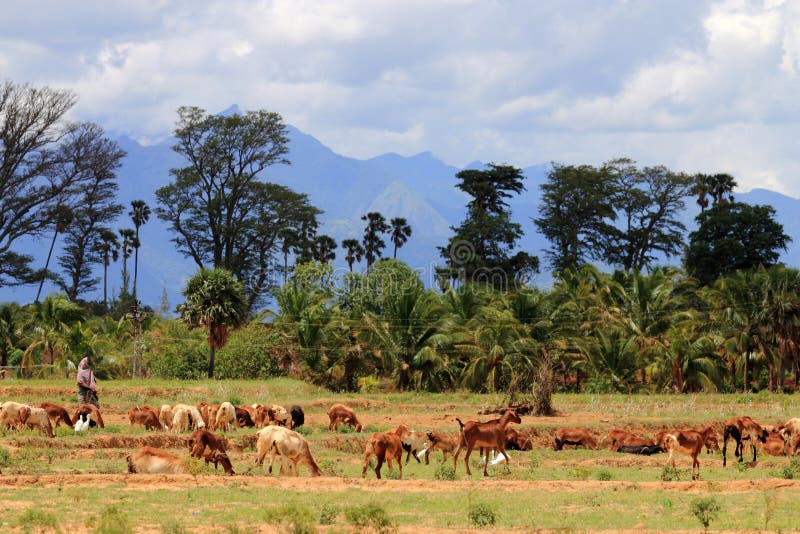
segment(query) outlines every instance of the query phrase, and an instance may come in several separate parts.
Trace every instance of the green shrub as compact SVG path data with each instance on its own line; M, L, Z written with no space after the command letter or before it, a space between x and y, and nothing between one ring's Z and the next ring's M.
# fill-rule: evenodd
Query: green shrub
M93 531L99 534L132 534L134 530L130 519L126 513L114 503L105 507L97 520L97 523Z
M662 470L660 476L660 480L665 481L680 481L683 475L681 471L675 467L669 466L665 466Z
M364 505L346 508L344 511L345 517L349 523L358 529L363 528L371 528L380 534L396 531L396 527L383 507L376 503L369 503Z
M717 518L719 513L721 510L721 505L712 497L694 499L691 503L690 508L692 513L702 524L706 533L711 522Z
M2 472L2 468L7 467L11 464L11 456L8 450L4 447L0 447L0 472Z
M475 527L482 528L494 526L496 522L496 515L493 509L489 504L483 503L477 503L470 508L469 515L470 524Z
M533 470L539 468L541 465L541 459L538 452L532 450L529 457L529 469Z
M60 532L57 519L55 515L49 512L43 511L39 509L41 507L34 507L25 511L17 521L18 525L22 527L22 531L26 533L33 532L40 530L55 531Z
M598 471L596 475L596 479L600 481L608 481L612 480L612 476L611 472L606 469L602 469Z
M578 480L587 480L591 473L590 469L586 467L582 466L575 466L572 470L572 476Z
M331 504L324 504L320 510L319 515L319 524L324 525L330 525L335 523L340 511L339 507L335 505Z
M312 512L307 506L295 504L288 504L275 509L268 509L266 519L268 522L279 526L279 531L294 534L314 534L316 531L316 524Z
M438 465L433 477L437 480L442 480L451 481L456 480L456 475L455 470L450 463L442 463Z
M184 324L179 321L160 321L158 328L147 332L146 341L148 348L144 356L144 366L157 378L194 379L203 378L207 375L208 363L208 346L202 331L198 329L191 330Z
M273 353L273 348L281 343L277 331L258 321L251 321L248 325L232 333L226 345L216 353L215 370L216 377L222 379L261 379L285 375L286 371L281 367L278 357Z

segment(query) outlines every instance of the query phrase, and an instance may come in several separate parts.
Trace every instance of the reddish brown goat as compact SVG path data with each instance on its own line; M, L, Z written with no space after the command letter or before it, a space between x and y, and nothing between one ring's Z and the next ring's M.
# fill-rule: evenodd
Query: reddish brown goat
M229 458L226 453L215 450L210 450L203 455L206 465L213 463L216 472L218 464L222 464L222 466L226 475L234 475L235 473Z
M76 424L81 416L83 416L90 419L90 426L95 426L91 424L94 423L101 428L105 428L103 420L99 409L95 406L91 404L80 404L76 409L73 415L72 421L72 425Z
M429 444L425 451L425 464L429 465L429 456L432 450L440 450L443 454L442 461L444 462L448 453L454 453L458 445L458 438L438 432L428 432L427 435L429 442Z
M716 431L711 423L710 424L701 431L688 430L678 431L673 431L666 434L663 447L669 454L667 461L667 465L671 464L674 469L675 465L674 453L677 452L691 456L692 460L692 480L699 478L699 466L698 455L711 435L715 435Z
M564 445L582 446L596 450L598 447L597 443L593 436L586 429L580 428L558 428L555 433L555 450L562 450Z
M471 475L468 459L473 449L477 448L484 448L484 476L488 476L487 468L489 462L488 455L491 450L496 450L505 457L506 467L510 468L509 461L505 446L506 440L506 428L509 423L521 423L521 419L514 410L509 409L505 411L499 420L484 423L469 421L465 424L460 419L456 418L460 426L460 439L458 447L454 455L454 472L457 465L457 459L461 450L466 448L466 453L464 458L467 474Z
M204 429L196 429L189 437L187 441L187 445L191 452L191 456L198 458L202 458L206 447L211 451L218 451L222 453L226 453L225 440Z
M753 447L753 462L756 462L757 458L756 440L766 443L768 432L760 425L751 418L747 416L729 418L723 425L723 467L726 467L726 456L728 439L731 438L736 441L736 447L734 453L740 463L743 462L744 442L747 441Z
M329 431L337 431L340 423L349 425L354 427L356 432L361 432L363 429L363 425L358 420L354 411L350 408L340 403L336 403L328 410L327 414L330 420L329 427Z
M148 430L160 430L162 427L158 415L153 408L146 406L141 407L134 407L129 410L128 415L131 427L135 424L141 424Z
M781 456L785 455L787 449L786 444L785 433L781 432L781 430L775 430L768 432L768 436L766 441L763 446L763 453L772 456Z
M366 478L366 472L369 466L369 461L371 456L375 454L377 462L374 470L378 479L381 479L381 468L385 460L389 469L392 470L392 460L396 460L398 465L399 473L399 477L402 478L402 456L403 452L402 439L409 431L408 426L401 424L395 429L384 433L378 432L372 434L367 443L365 453L364 464L362 470L362 478Z
M48 402L43 402L33 405L42 408L45 410L54 428L58 427L62 423L71 428L73 425L66 409L59 405Z

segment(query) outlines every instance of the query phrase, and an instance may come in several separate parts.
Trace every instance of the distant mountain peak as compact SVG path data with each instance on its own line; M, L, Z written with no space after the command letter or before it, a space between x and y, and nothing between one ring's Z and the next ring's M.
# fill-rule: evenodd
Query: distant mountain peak
M237 115L241 115L242 111L237 104L233 104L222 111L217 113L216 115L226 117Z

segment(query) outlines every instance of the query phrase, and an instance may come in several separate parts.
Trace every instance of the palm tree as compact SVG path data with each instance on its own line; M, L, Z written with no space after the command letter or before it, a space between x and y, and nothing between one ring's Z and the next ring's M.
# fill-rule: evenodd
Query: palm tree
M33 362L33 356L36 352L41 354L41 363L47 365L59 363L68 353L68 344L65 340L65 332L77 322L84 320L84 313L78 305L69 301L64 294L52 296L48 294L42 303L34 304L29 307L23 330L26 334L27 344L20 366L22 373L28 375Z
M18 344L21 340L22 331L20 321L20 308L17 304L11 303L0 305L0 366L4 367L8 365L10 355L16 349Z
M114 233L106 228L100 231L98 247L103 263L104 268L103 281L103 296L104 310L108 312L107 285L107 272L111 262L116 262L119 257L119 252L120 244Z
M202 269L188 281L183 293L187 300L177 308L181 319L192 327L204 327L208 332L209 354L208 378L213 378L215 355L216 350L226 345L230 330L238 327L246 321L247 301L242 284L228 271L223 269Z
M328 263L332 261L336 258L335 250L337 247L336 241L331 237L327 235L318 235L314 242L314 260L323 263Z
M127 268L127 260L132 254L134 249L138 249L138 244L134 229L120 229L119 233L122 238L121 247L120 246L123 260L122 271L122 285L121 296L127 296L128 294L129 274Z
M394 245L394 249L393 258L396 258L397 249L403 246L407 242L408 238L412 235L412 231L405 218L397 217L390 220L390 231L391 229L390 237Z
M355 239L347 239L342 241L341 245L346 251L345 259L347 262L351 273L352 272L354 263L361 261L365 252L359 241Z
M50 261L58 234L64 232L72 221L73 215L72 211L67 207L59 205L55 209L54 217L55 221L53 238L49 250L44 269L41 275L41 278L34 303L39 303L44 281L47 276Z
M367 270L369 270L373 263L380 258L381 252L386 246L380 235L388 231L390 227L386 223L385 217L378 212L370 212L360 218L367 223L364 232L363 244L364 250L364 255L367 262Z
M138 251L140 246L139 231L141 226L148 222L151 212L149 206L142 200L133 200L131 203L132 208L129 214L135 227L135 239L132 245L135 250L134 275L133 290L133 297L136 301L137 293L138 269Z

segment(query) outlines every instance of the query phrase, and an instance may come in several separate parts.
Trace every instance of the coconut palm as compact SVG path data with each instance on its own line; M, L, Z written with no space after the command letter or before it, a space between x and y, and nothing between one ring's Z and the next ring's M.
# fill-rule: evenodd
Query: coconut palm
M33 364L35 355L39 355L42 365L49 365L62 363L69 352L69 345L64 335L69 328L76 323L84 320L84 313L78 305L69 301L64 294L46 296L42 303L31 305L27 308L23 326L26 346L20 365L20 370L23 375L29 375Z
M201 327L206 329L209 348L208 378L213 378L214 372L215 352L226 345L231 330L237 328L247 320L247 302L243 286L229 271L222 269L202 269L187 282L183 294L187 300L177 308L182 320L192 327Z
M393 258L396 259L397 249L404 245L412 234L411 228L406 219L401 217L397 217L390 220L390 237L394 247Z
M15 303L0 304L0 366L4 367L8 365L11 354L17 348L22 336L21 315L21 308Z
M101 256L104 268L103 273L103 298L104 310L108 312L108 301L107 288L108 268L111 262L116 262L119 257L120 244L113 232L107 229L100 230L99 240L97 247Z
M129 275L127 267L127 261L135 249L138 249L138 244L135 232L133 229L120 229L119 234L122 239L120 247L123 261L122 268L122 285L121 296L127 296L128 294Z
M137 294L138 268L138 252L140 247L139 228L148 222L151 212L149 206L142 200L134 200L130 202L132 208L129 214L135 227L135 238L132 244L135 250L134 267L133 296L135 301Z

